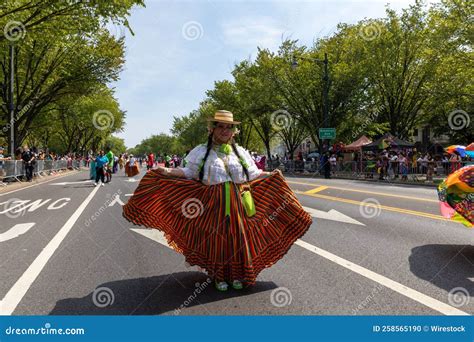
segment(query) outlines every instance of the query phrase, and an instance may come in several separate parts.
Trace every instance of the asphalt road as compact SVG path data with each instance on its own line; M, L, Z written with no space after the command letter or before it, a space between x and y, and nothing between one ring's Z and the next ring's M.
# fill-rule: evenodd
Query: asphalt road
M474 313L474 236L472 231L457 223L445 220L439 214L435 188L380 184L343 180L328 180L287 177L302 204L314 217L312 227L290 250L283 260L261 273L255 286L241 291L218 292L207 281L207 276L196 268L187 266L183 256L169 248L158 231L133 226L122 217L122 205L134 191L142 174L130 179L118 173L106 187L95 187L87 180L88 172L84 171L13 192L0 194L0 314L29 315L144 315L383 315L441 315Z

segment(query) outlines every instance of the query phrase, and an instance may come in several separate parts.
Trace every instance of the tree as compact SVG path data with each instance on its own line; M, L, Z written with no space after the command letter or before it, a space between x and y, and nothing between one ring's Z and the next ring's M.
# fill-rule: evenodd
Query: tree
M81 0L65 1L17 0L0 8L0 22L8 34L0 36L0 97L4 105L0 107L0 124L7 126L14 125L15 144L21 144L25 138L35 139L36 133L30 131L33 126L43 126L48 121L47 117L66 99L72 103L78 99L98 92L110 82L118 79L124 60L124 41L111 36L105 28L106 23L111 22L128 26L127 18L133 5L144 5L142 0L127 0L118 2ZM15 56L15 88L14 99L15 105L14 122L10 124L10 115L5 104L9 102L8 91L10 87L8 46L12 41L16 41ZM51 135L48 128L41 129L49 139ZM94 145L98 145L103 138L94 137ZM122 117L116 122L122 122L124 117L124 111ZM7 133L8 129L2 131L0 135Z
M472 76L474 72L474 63L472 47L473 41L472 24L472 6L469 1L459 0L446 0L439 4L435 4L429 11L428 21L431 32L432 46L436 46L436 53L442 56L433 78L428 85L430 95L425 103L423 123L429 125L437 135L447 135L454 144L468 144L474 140L474 130L471 128L474 122L474 87L472 83Z
M172 133L181 147L184 149L191 149L200 144L205 142L207 138L206 118L209 117L206 113L202 105L201 108L192 112L188 116L179 117L173 116L173 126L171 130Z
M266 61L270 55L268 51L259 49L258 55L254 63L244 61L234 67L233 75L240 101L239 103L248 120L252 125L266 149L268 159L272 160L271 151L271 142L276 133L276 124L275 119L279 109L281 112L283 104L279 97L274 93L271 81L266 75L269 71Z
M131 150L133 154L139 155L143 155L152 152L156 155L164 155L165 153L169 155L176 154L184 154L184 149L180 146L178 144L175 137L162 133L163 134L154 135L141 141L141 143L137 145Z
M119 155L125 152L126 151L126 147L124 141L124 139L116 137L112 135L107 137L104 144L105 149L110 148L114 154L115 155Z
M282 125L280 130L278 131L277 135L281 138L284 143L286 148L292 159L293 159L294 153L298 147L304 140L308 135L307 127L298 120L296 122L292 122L288 125ZM297 115L291 115L291 117L297 117Z
M0 8L0 26L23 31L22 33L10 31L12 35L20 34L24 34L23 32L40 33L41 34L53 30L57 32L63 31L70 32L72 28L77 32L87 32L91 33L96 31L102 27L104 23L108 21L123 25L133 33L130 27L127 19L133 6L145 6L144 0L138 0L104 1L98 0L55 0L51 1L37 0L20 0L16 1L11 1ZM0 35L0 42L8 38L4 35Z
M370 84L369 92L375 100L381 119L389 123L391 133L403 139L407 139L412 131L421 121L420 113L429 95L429 91L426 86L433 77L440 61L440 56L431 47L430 32L424 19L426 14L420 2L404 10L400 18L394 10L387 9L387 20L370 21L364 22L359 25L372 25L378 29L380 33L378 37L372 40L366 41L365 47L368 57L367 61L370 65L373 71L370 75Z

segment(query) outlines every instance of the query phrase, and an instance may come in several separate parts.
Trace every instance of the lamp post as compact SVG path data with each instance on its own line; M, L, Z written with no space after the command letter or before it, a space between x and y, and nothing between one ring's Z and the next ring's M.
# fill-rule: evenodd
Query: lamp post
M309 60L323 65L323 79L324 83L323 92L323 123L321 128L325 128L328 124L329 116L329 99L328 99L330 79L329 80L328 63L328 58L326 52L323 60L310 57L301 56L297 56L293 55L292 68L295 69L298 65L298 59ZM322 140L323 146L324 144L324 140Z
M10 115L10 138L9 142L10 146L10 150L12 157L14 157L15 149L15 104L14 92L15 66L15 45L18 40L23 39L26 33L26 29L23 23L16 21L11 21L5 26L4 30L5 38L10 42L9 47L9 57L10 63L9 67L10 79L10 85L8 91L8 108Z
M15 123L14 118L15 114L14 101L14 61L15 47L13 42L11 42L9 48L10 46L10 78L9 97L9 101L10 123L10 153L13 160L15 154L14 137L14 125Z

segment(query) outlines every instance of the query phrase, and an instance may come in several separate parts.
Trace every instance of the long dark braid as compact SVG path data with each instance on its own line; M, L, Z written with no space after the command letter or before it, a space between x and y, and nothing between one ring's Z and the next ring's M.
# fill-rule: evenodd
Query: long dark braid
M199 173L199 180L202 182L204 175L204 167L208 157L213 144L213 135L212 133L208 135L207 150L205 155L202 161L201 161Z
M233 150L240 162L240 163L242 166L247 179L248 182L250 179L248 168L248 166L244 159L241 157L238 151L237 146L233 140L231 144Z

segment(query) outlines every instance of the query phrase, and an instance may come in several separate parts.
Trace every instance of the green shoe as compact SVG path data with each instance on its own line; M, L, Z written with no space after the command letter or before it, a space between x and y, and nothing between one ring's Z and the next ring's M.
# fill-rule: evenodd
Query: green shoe
M226 282L222 281L223 282L217 282L216 280L215 285L216 289L219 291L224 292L228 290L228 284Z
M235 290L239 290L243 289L243 284L242 282L238 280L234 280L232 284L232 286Z

